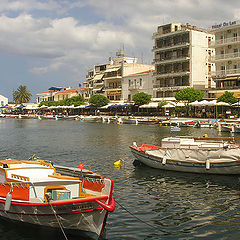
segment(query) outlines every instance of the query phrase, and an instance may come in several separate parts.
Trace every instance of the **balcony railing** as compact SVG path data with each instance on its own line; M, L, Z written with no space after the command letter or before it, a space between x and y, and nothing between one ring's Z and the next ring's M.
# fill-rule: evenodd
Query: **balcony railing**
M174 90L179 90L184 89L188 87L189 87L189 83L188 85L180 86L166 86L164 87L160 85L155 85L154 84L153 89L161 91Z
M105 87L105 89L110 90L121 90L122 86L112 87L113 86L109 86Z
M157 63L155 64L160 63L175 62L187 60L191 57L188 55L184 55L186 56L179 56L167 58L157 59L159 58L154 59L154 63Z
M217 78L220 77L226 77L227 75L231 75L240 74L240 68L236 69L232 69L222 70L214 72L212 72L212 76Z
M239 43L240 41L240 36L235 37L227 38L215 40L215 44L214 42L210 45L215 46L224 45L234 43Z
M159 46L155 46L153 47L153 51L161 51L159 50L163 51L161 50L171 49L183 47L189 46L191 44L187 41L185 42L171 43L167 45Z
M213 55L210 59L213 61L227 60L230 59L238 58L240 57L240 53L238 52L234 52L236 53L221 54L214 56Z
M138 85L131 85L133 86L129 86L128 89L131 90L135 90L142 89L142 86Z
M181 70L183 71L173 72L175 71L164 73L158 73L158 72L154 75L159 78L171 77L178 76L189 75L190 73L190 71L188 70Z

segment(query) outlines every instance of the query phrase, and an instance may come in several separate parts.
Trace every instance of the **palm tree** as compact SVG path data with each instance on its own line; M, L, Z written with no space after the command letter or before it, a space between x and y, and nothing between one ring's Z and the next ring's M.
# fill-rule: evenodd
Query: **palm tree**
M17 90L13 92L13 99L16 104L20 104L25 103L30 101L32 95L29 91L26 86L20 85Z

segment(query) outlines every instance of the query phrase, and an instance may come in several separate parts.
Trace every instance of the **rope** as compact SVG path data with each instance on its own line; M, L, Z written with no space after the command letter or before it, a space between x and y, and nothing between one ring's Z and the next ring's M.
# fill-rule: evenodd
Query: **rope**
M167 233L167 231L161 230L153 225L148 223L148 222L145 221L138 217L127 209L115 199L115 202L122 208L132 216L141 222L147 225L152 228L157 229L157 230L162 232Z
M62 225L56 214L55 209L54 211L53 207L49 201L49 203L51 208L54 214L57 221L64 236L66 240L68 240L68 239L65 233Z

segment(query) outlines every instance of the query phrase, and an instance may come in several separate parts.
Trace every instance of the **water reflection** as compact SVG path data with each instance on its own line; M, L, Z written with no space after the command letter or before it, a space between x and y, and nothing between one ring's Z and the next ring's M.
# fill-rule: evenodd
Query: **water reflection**
M0 123L0 153L2 159L9 157L27 159L35 153L43 159L47 159L59 164L70 166L78 166L79 162L89 165L97 172L114 180L114 195L117 201L128 210L154 227L146 225L129 214L120 205L116 204L116 211L109 216L106 228L106 239L122 240L129 239L194 239L198 238L211 239L240 239L239 228L240 224L239 211L239 181L237 176L219 176L182 173L158 170L145 167L135 167L131 163L135 160L128 147L135 141L139 144L146 143L160 145L162 137L187 135L200 136L207 134L213 137L219 134L216 129L182 128L181 132L170 133L170 127L139 125L120 125L71 121L37 120L2 119ZM5 224L0 224L0 232L5 239L62 239L60 235L42 235L29 230L26 234L26 230L20 231L15 227L7 228ZM121 158L125 161L120 169L114 167L114 162ZM224 136L230 136L226 133L220 133Z

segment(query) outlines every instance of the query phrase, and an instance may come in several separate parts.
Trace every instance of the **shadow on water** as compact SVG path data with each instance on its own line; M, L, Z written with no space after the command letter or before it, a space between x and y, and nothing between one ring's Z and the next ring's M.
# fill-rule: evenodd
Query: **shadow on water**
M204 174L199 174L180 172L174 171L170 171L158 169L154 169L144 165L140 165L140 166L135 167L134 174L131 176L137 180L143 180L153 182L157 179L165 179L163 180L170 183L175 182L181 185L184 184L184 185L189 184L197 184L202 187L219 186L227 188L236 190L240 190L240 185L239 176L237 175L226 175Z
M45 228L29 224L27 224L17 223L0 218L0 232L1 236L0 239L3 240L34 240L51 239L62 240L66 240L65 236L63 234L60 229ZM77 235L70 231L65 233L68 240L92 240L97 238L92 238L88 236L83 233L81 235L78 231ZM102 237L101 237L97 239L100 240L106 240L106 238Z
M138 208L135 214L153 225L155 229L149 229L151 233L146 233L147 237L144 239L194 239L200 237L207 239L216 237L217 239L219 234L222 235L222 239L238 239L240 235L238 231L239 221L239 211L238 206L240 202L239 199L239 176L218 175L196 174L159 170L150 168L143 165L135 168L131 177L134 182L135 189L145 189L145 194L142 194L137 202ZM220 229L222 224L226 227L222 232Z

